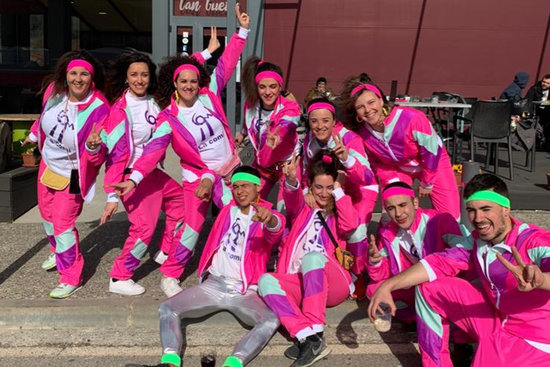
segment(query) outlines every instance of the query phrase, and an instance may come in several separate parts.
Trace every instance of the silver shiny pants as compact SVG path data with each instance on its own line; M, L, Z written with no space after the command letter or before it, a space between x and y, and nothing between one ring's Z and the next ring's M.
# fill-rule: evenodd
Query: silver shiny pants
M280 325L278 318L265 304L255 291L249 290L244 294L239 293L235 290L234 285L225 281L221 278L210 275L205 281L198 285L186 289L165 301L160 306L160 327L161 341L164 353L171 352L181 353L182 340L181 319L203 317L221 310L230 312L245 324L253 327L238 343L235 347L232 355L240 359L245 366L262 350Z

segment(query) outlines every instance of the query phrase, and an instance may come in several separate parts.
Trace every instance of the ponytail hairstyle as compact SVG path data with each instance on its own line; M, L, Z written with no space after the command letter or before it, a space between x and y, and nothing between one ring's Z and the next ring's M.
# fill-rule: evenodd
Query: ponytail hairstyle
M164 109L170 104L171 98L175 91L174 82L174 73L178 67L184 64L190 64L196 67L200 72L198 81L199 83L199 88L206 87L210 84L210 76L205 67L198 62L193 56L184 56L178 55L167 58L166 60L160 67L158 79L158 88L155 95L155 99L160 108Z
M127 79L127 71L132 63L141 62L148 65L149 75L149 85L147 89L147 94L151 95L155 92L157 87L156 66L146 54L138 52L131 53L124 53L115 61L110 63L107 74L107 85L106 96L111 104L120 97L125 89L128 88Z
M351 95L353 90L357 87L363 84L369 84L375 86L380 92L382 96L384 113L386 116L390 113L393 107L393 103L388 102L384 93L380 87L379 88L365 72L357 76L348 77L343 83L344 87L342 91L339 105L344 114L344 121L342 121L346 128L355 131L363 124L357 121L357 116L355 108L355 103L359 97L364 91L360 91L353 95Z
M256 56L252 56L247 60L242 69L241 78L241 84L246 96L247 102L253 107L259 100L259 96L257 90L257 84L255 80L257 74L266 71L274 72L278 74L283 78L283 73L280 67L269 62L265 62ZM282 93L283 86L281 85L280 93Z

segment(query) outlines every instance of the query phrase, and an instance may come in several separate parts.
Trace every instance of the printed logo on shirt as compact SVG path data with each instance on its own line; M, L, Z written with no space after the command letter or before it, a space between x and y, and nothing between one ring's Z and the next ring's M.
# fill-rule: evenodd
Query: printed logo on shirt
M231 231L228 231L224 238L222 247L222 251L226 253L229 259L237 261L241 261L241 255L242 254L238 253L239 247L239 243L244 243L245 232L240 218L236 218L235 222L231 225Z
M206 137L205 132L203 129L202 125L206 125L206 130L207 128L209 133L208 137L212 137L213 133L214 135L214 130L208 121L209 118L213 116L213 115L209 113L208 112L206 116L195 114L194 113L192 120L193 124L200 126L201 136L201 140L203 141L207 139L207 135Z
M57 124L50 130L49 135L51 137L50 141L52 141L58 148L69 151L62 143L64 135L68 127L72 132L74 129L74 124L70 123L69 118L65 110L61 110L57 116ZM57 131L59 126L59 132ZM56 138L54 137L58 134Z
M303 249L305 253L312 252L317 252L321 253L326 254L326 250L323 244L321 236L322 223L315 216L312 226L314 228L307 231L313 230L314 235L309 238L303 245Z
M149 110L146 110L145 113L145 120L151 125L156 125L157 121L157 119L155 115L149 114Z

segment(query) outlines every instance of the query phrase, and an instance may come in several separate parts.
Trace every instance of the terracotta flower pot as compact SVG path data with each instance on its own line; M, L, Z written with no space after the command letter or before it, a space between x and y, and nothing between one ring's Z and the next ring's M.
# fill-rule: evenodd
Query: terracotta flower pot
M38 166L39 159L38 156L35 155L31 153L22 153L21 156L23 161L22 166L25 167L34 167Z

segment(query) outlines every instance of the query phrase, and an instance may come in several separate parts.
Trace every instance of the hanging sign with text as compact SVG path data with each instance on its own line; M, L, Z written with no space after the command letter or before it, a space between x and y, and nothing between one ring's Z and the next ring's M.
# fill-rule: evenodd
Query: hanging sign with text
M194 16L227 17L227 0L173 0L174 16ZM240 0L241 11L246 12L246 0Z

